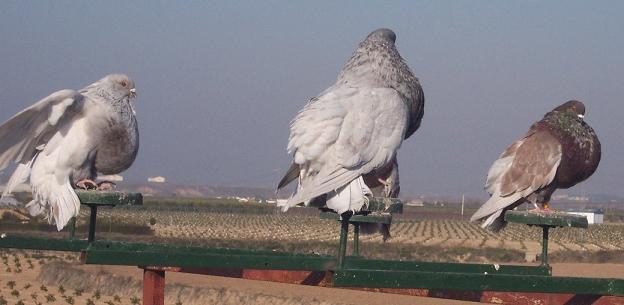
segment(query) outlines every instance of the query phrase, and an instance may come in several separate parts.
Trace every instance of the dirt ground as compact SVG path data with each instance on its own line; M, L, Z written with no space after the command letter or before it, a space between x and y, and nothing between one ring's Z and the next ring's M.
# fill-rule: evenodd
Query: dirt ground
M110 274L130 278L139 283L142 279L142 269L135 267L88 265L82 265L77 262L77 257L65 254L55 253L33 256L27 252L3 252L4 266L0 266L0 304L48 304L52 305L75 304L104 304L108 305L123 304L140 304L141 293L139 289L134 289L132 293L100 293L100 288L78 289L43 280L40 274L43 266L59 260L69 261L72 269L81 270L89 274ZM368 304L374 305L405 304L441 305L446 304L477 304L472 302L416 297L341 289L324 288L257 281L169 272L166 276L167 285L182 285L186 287L201 288L203 293L217 293L213 298L217 304L236 304L241 302L259 304ZM624 278L624 264L561 264L553 264L553 274L559 276L570 276ZM176 301L169 298L167 304L184 304L190 302ZM100 283L102 291L107 291L103 287L108 284Z

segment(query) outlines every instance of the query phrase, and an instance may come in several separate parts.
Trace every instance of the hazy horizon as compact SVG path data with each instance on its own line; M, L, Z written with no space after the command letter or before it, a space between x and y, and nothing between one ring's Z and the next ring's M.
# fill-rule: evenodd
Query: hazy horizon
M149 176L163 175L172 183L260 187L273 187L291 162L286 152L289 123L306 101L334 83L337 74L360 41L371 31L384 26L396 31L398 50L420 80L426 96L425 114L421 128L399 150L402 194L462 194L482 196L486 172L499 154L548 111L569 99L582 100L587 106L586 120L596 131L603 145L602 161L596 173L585 182L565 192L624 196L621 184L624 179L623 105L624 88L618 72L624 70L624 42L621 38L623 1L507 1L503 2L475 1L328 2L247 1L215 3L199 2L18 2L0 2L0 122L53 92L64 88L79 89L110 73L125 73L134 79L139 94L136 102L141 138L140 154L132 168L121 174L131 181L142 181Z

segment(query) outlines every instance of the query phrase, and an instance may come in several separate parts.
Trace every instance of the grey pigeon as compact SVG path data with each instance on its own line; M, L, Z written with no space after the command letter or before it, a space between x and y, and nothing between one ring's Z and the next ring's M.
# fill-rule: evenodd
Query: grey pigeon
M47 211L47 219L61 230L73 216L78 215L80 203L73 189L78 185L92 184L98 172L104 174L115 174L125 170L132 164L137 154L139 143L138 128L134 109L131 103L136 94L134 82L124 75L112 74L105 77L79 91L69 90L57 91L17 114L0 126L0 170L5 169L12 161L19 164L6 186L3 196L10 194L16 186L29 180L34 200L27 204L30 213L34 216Z
M367 201L366 196L373 194L370 188L376 188L379 183L384 185L383 194L398 196L398 172L396 156L402 141L412 135L420 126L424 109L424 95L419 82L395 48L396 34L388 29L379 29L369 34L360 44L340 73L336 83L308 102L291 123L288 151L294 158L292 165L278 185L278 190L298 178L298 187L290 199L282 205L283 210L300 203L308 204L318 198L323 198L327 206L339 213L361 210Z
M492 165L489 171L485 187L491 195L490 199L479 208L471 217L471 221L483 220L482 227L495 231L501 230L507 224L504 220L504 212L514 208L525 202L533 203L537 209L546 208L552 194L559 188L569 188L591 176L597 168L601 157L601 145L593 129L584 121L585 107L581 102L572 100L561 105L546 114L543 119L533 124L525 136L511 144Z

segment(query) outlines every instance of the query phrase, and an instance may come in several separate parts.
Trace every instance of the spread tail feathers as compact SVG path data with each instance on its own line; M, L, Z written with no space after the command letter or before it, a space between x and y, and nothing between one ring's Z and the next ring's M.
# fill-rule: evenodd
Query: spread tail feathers
M80 202L69 181L61 184L57 183L56 179L52 178L43 183L32 186L33 200L26 205L31 215L35 216L47 211L46 219L51 223L56 224L58 231L62 230L72 217L77 216L80 208Z
M30 182L33 200L26 205L31 215L34 216L47 212L46 219L52 224L56 224L59 231L68 223L71 218L78 215L80 204L78 197L74 191L70 182L69 175L61 171L57 167L54 172L49 171L49 166L47 166L49 156L39 155L39 157L33 165L30 177Z

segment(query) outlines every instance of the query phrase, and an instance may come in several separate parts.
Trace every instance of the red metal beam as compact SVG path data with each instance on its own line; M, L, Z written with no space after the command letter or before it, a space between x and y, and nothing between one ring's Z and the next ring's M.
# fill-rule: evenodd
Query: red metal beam
M165 271L152 268L144 268L143 281L143 305L164 305L165 276Z
M544 305L624 305L624 297L568 294L545 293L474 291L435 290L425 289L367 288L336 287L338 288L416 296L441 298L488 303L523 305L533 305L537 304ZM162 285L160 298L164 301L164 271L209 275L255 280L326 287L332 287L332 272L314 271L268 270L244 269L215 269L168 267L144 267L145 271L162 272ZM144 305L163 305L163 303L146 303L146 288L154 292L154 284L150 283L144 283ZM148 278L144 276L144 281Z

